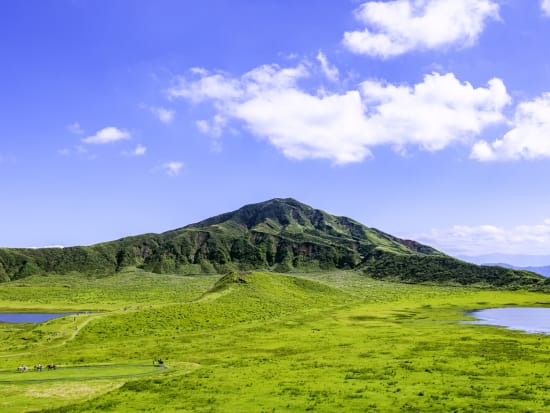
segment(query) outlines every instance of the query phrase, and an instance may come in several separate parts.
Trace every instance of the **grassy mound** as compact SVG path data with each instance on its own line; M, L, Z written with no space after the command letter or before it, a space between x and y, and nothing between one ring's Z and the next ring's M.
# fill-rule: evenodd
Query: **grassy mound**
M73 346L108 341L125 341L131 338L135 339L187 333L199 330L218 330L231 327L241 323L270 320L298 311L342 304L347 302L351 299L350 295L330 286L314 281L292 276L256 272L252 273L234 273L224 276L207 292L198 301L139 307L131 310L114 312L93 320L89 324L69 345Z

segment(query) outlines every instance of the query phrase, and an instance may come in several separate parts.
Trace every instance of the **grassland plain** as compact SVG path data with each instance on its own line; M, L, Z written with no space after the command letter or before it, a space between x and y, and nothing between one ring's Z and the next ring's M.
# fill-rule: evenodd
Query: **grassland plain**
M466 311L499 306L550 306L550 295L541 293L393 283L375 280L355 272L339 272L284 275L256 273L202 276L157 275L130 269L111 277L97 279L75 274L67 276L34 276L0 286L0 308L7 310L88 310L94 313L65 317L37 325L0 325L0 382L3 372L11 377L19 364L53 363L70 368L102 365L134 368L162 357L170 368L145 375L102 379L94 377L35 383L21 381L18 377L35 377L41 373L29 372L18 375L9 383L0 383L0 411L94 412L175 411L181 412L364 411L550 412L550 336L517 332L500 328L460 323L468 319Z

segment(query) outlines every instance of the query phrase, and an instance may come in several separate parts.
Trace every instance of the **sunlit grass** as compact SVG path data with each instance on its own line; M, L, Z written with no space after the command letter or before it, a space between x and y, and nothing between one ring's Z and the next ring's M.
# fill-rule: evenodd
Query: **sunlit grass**
M112 388L90 386L90 393L79 392L77 397L38 397L31 394L47 394L46 386L24 384L16 397L12 385L0 388L6 409L17 406L17 411L37 410L59 406L59 411L205 411L232 412L255 411L382 411L479 411L542 412L550 410L550 373L547 368L550 357L550 336L523 333L500 328L460 323L469 319L464 313L474 309L504 306L550 306L550 295L520 291L496 291L389 283L374 280L352 272L339 272L298 275L293 277L258 273L235 276L216 284L219 277L171 277L149 275L136 282L148 290L151 301L132 300L132 294L124 290L125 281L139 278L141 273L129 273L99 282L112 287L99 291L91 280L73 286L76 294L97 294L95 308L109 311L75 319L66 317L35 326L4 326L0 331L3 345L0 368L14 371L19 364L45 360L68 366L99 363L128 364L163 358L167 364L181 367L161 375L113 382L120 383ZM28 287L0 286L0 298L16 288L28 289L47 298L49 284L27 279ZM75 323L83 325L69 336L47 341L47 334L69 329ZM9 308L24 308L32 299L26 298ZM168 282L181 296L165 291ZM53 278L54 290L62 282L61 278ZM57 299L53 294L47 305L53 307Z

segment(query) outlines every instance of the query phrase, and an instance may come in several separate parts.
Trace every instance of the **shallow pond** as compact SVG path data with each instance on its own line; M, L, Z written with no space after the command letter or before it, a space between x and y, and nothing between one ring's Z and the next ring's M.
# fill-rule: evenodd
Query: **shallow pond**
M0 322L9 323L39 323L47 321L52 319L69 315L73 315L75 313L0 313Z
M498 308L475 311L467 314L480 320L478 321L473 321L472 324L478 324L500 326L515 330L521 330L530 333L541 333L550 334L550 308L515 308Z

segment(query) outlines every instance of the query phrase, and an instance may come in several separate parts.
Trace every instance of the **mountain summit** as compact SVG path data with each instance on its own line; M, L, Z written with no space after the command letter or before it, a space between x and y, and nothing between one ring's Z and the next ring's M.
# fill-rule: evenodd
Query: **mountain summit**
M235 266L240 269L267 268L282 272L342 268L353 269L359 267L379 249L398 254L424 254L442 256L444 255L432 248L413 241L406 241L367 227L349 218L335 216L301 203L291 198L277 199L245 206L235 211L219 215L160 235L165 240L169 240L171 245L185 246L185 252L178 254L175 247L170 249L170 255L180 262L199 263L205 260L213 264Z
M201 273L224 273L237 270L266 269L278 272L331 270L336 269L356 269L376 278L387 278L411 282L449 282L462 284L515 285L534 285L542 282L542 278L531 273L495 267L482 267L457 260L418 242L398 238L345 217L334 216L289 198L278 199L247 205L235 211L219 215L194 224L160 234L144 234L86 247L74 247L59 249L0 249L0 279L8 280L38 273L64 273L74 271L91 274L113 273L125 267L134 266L158 273L192 274Z

